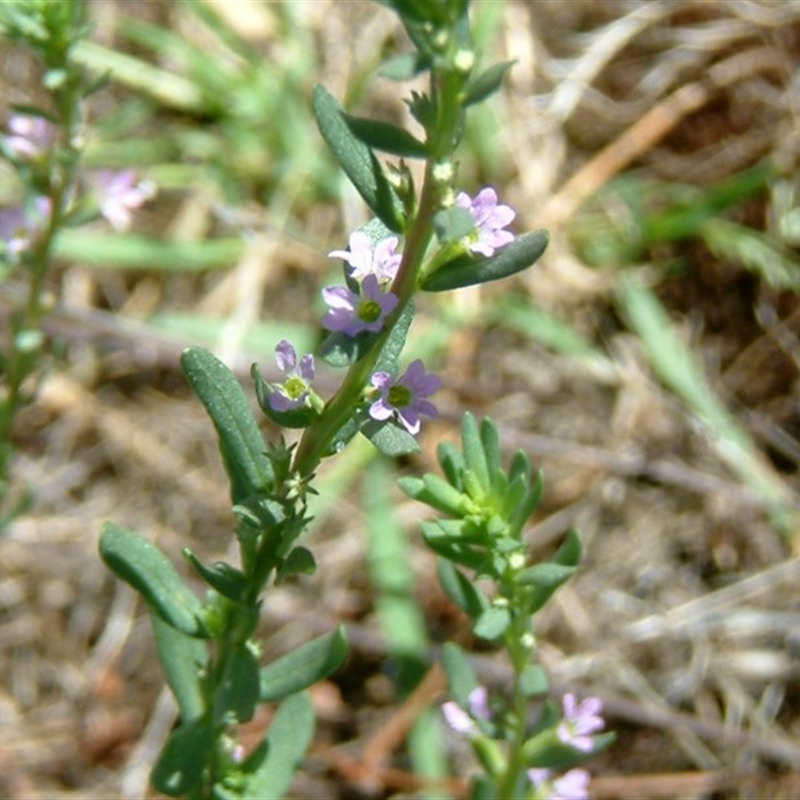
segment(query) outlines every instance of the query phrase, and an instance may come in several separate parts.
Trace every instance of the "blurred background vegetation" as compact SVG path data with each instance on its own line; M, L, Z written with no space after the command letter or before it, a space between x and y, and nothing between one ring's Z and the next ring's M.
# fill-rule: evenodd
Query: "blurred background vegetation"
M294 793L298 797L433 796L419 776L468 771L463 752L432 723L404 744L408 723L395 709L411 691L412 708L436 705L436 690L414 690L420 665L444 636L460 636L489 682L505 677L490 653L465 636L463 621L434 586L433 565L417 544L420 509L393 490L394 474L431 468L436 442L454 434L464 408L498 420L509 451L522 446L547 473L545 503L527 535L546 553L576 524L587 539L587 562L542 622L543 650L556 685L601 695L621 739L597 768L592 797L797 797L800 766L800 589L797 538L800 444L800 351L797 73L800 62L800 2L786 0L475 0L476 45L486 61L516 60L503 92L473 111L460 155L459 182L468 192L490 183L517 212L516 231L548 226L553 241L541 263L513 282L423 300L408 355L429 358L443 373L442 418L425 430L421 457L390 466L358 444L325 470L310 544L321 567L317 575L276 591L265 607L263 626L271 656L345 620L354 649L346 670L317 690L318 742ZM309 108L310 89L321 82L349 108L408 125L407 87L373 75L384 59L404 50L403 33L386 7L361 1L92 0L93 34L78 53L83 64L111 78L86 111L85 162L92 167L132 167L160 188L126 235L96 225L63 234L50 288L57 303L47 323L53 359L38 402L19 418L17 476L35 489L35 506L0 539L0 793L10 797L142 797L149 765L175 715L162 694L146 627L130 592L112 580L95 555L100 524L108 517L154 537L179 561L184 544L210 560L229 546L230 515L213 432L177 369L181 347L205 343L246 376L254 360L270 374L275 342L287 336L303 351L316 342L320 289L339 267L324 255L364 221L364 208L325 150ZM39 99L40 67L28 53L4 41L0 69L5 109ZM335 388L336 373L323 374L322 387ZM3 199L15 188L0 172ZM254 720L254 738L269 719Z

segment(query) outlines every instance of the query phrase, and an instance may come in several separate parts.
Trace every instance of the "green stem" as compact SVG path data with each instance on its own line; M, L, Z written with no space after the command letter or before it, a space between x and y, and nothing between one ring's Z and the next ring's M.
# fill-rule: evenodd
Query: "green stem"
M505 773L498 782L498 798L508 798L515 797L519 782L521 772L524 766L522 757L527 731L527 718L528 698L522 691L520 685L520 673L516 671L514 679L512 709L514 724L513 734L509 749L507 766Z

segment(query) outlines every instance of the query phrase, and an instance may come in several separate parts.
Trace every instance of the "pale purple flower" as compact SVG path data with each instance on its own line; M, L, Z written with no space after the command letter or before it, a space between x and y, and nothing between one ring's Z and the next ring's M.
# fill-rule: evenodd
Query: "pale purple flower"
M546 796L548 800L588 800L588 787L590 780L590 775L588 771L581 769L572 769L557 779L551 780L551 771L547 769L530 769L527 774L535 789L539 790L540 796Z
M149 181L139 181L138 176L131 170L125 170L118 172L104 170L95 175L94 183L101 215L117 230L127 230L130 226L133 218L132 210L141 206L155 194L155 186Z
M447 701L442 706L442 712L449 727L457 733L463 735L469 735L477 732L477 727L471 716L453 701Z
M456 732L463 735L471 735L479 732L475 720L488 720L492 717L488 704L488 692L485 687L479 686L472 690L468 697L469 713L450 700L442 705L442 712L448 725Z
M287 340L281 340L275 348L277 366L286 377L285 382L277 386L270 394L268 399L270 407L274 410L280 412L292 410L305 405L315 372L315 364L313 355L309 354L303 356L298 363L297 356L295 349Z
M12 154L20 158L35 159L50 147L55 137L55 130L53 125L44 118L25 115L15 115L9 119L8 128L10 135L6 137L6 145Z
M583 752L591 752L594 746L591 735L604 727L604 721L599 715L602 710L602 701L598 698L592 696L578 703L574 694L566 694L563 699L563 719L557 730L558 737L563 743Z
M5 252L13 256L18 256L30 247L33 240L43 227L50 213L51 205L50 199L46 197L37 197L34 203L34 208L32 212L20 207L15 207L0 209L0 238L5 244Z
M351 277L361 282L369 275L375 275L381 284L393 281L395 277L403 255L394 252L399 242L398 237L391 237L375 242L365 233L361 231L356 231L349 236L348 250L335 250L328 253L329 257L339 257L351 266Z
M498 205L498 198L494 189L488 186L480 191L473 200L463 191L456 196L456 205L468 211L473 218L475 225L475 230L466 240L467 246L470 251L487 257L492 256L496 249L503 247L512 241L515 237L510 231L502 230L515 218L516 214L512 208L506 205Z
M399 301L395 294L382 291L377 275L371 274L364 279L361 285L361 294L357 294L344 286L325 287L322 291L322 295L329 308L322 320L323 328L333 332L342 332L349 336L353 337L362 332L376 333L382 329L386 318L396 307Z
M388 372L377 372L371 377L372 385L380 391L380 398L370 406L369 413L372 418L379 421L384 421L396 416L402 424L413 436L420 431L420 414L433 417L438 416L438 411L432 403L424 399L438 390L441 386L441 379L437 376L426 372L421 360L417 359L411 363L402 378L394 379Z

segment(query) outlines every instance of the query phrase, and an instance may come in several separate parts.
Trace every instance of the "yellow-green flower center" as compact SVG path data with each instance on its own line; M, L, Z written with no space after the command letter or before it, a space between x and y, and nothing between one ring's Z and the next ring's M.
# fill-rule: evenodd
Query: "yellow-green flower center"
M376 300L366 299L360 303L358 315L361 320L368 323L374 322L380 318L382 310L380 305Z
M307 384L300 376L292 376L287 379L283 385L284 393L292 400L298 400L307 390Z
M402 385L395 385L390 388L387 394L388 403L397 408L405 407L410 404L412 400L412 392L406 387Z

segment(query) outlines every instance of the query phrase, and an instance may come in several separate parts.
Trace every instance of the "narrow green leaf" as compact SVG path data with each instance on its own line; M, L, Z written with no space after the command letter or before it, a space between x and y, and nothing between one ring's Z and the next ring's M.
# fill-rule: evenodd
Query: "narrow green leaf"
M402 232L404 228L404 211L401 201L391 186L378 160L370 148L353 135L338 101L323 87L317 84L312 92L312 105L321 134L339 163L361 196L373 212L393 231Z
M443 441L437 447L437 458L442 469L448 481L452 486L460 491L463 491L463 483L461 479L461 474L464 468L464 461L462 452L458 449L454 443L447 441Z
M361 333L354 337L341 332L333 332L326 337L319 348L321 357L327 364L335 369L346 369L365 355L373 346L382 333Z
M763 277L770 286L777 290L796 291L800 288L800 263L793 252L787 248L773 235L765 234L746 226L718 218L712 218L704 223L700 230L702 238L712 253L739 264Z
M443 589L452 600L473 619L478 618L489 605L489 601L476 585L447 560L441 558L437 560L437 573Z
M515 577L515 582L522 585L527 585L545 588L557 588L569 579L576 572L576 567L552 563L543 563L534 565L523 570Z
M316 570L316 563L311 551L304 547L299 546L292 549L278 568L277 578L279 583L286 579L295 575L301 574L312 575Z
M434 552L448 560L477 572L485 565L487 557L486 552L482 550L472 541L467 541L462 537L452 533L444 527L446 521L421 521L422 534L425 541Z
M204 769L208 763L214 743L214 732L213 723L207 715L181 725L171 733L152 771L151 778L154 787L157 791L172 797L179 797L183 795L193 796L202 786Z
M412 299L404 307L394 324L375 364L374 371L384 371L394 375L398 372L398 361L406 343L407 335L415 314L415 305Z
M542 580L533 584L527 599L529 613L534 613L541 609L564 581L571 576L566 574L561 581L557 579L558 567L565 568L574 572L579 565L582 555L582 544L578 530L572 529L549 563L538 567L551 567L550 580L546 582L547 570L541 570L534 574Z
M302 692L290 696L281 704L267 732L266 739L268 747L266 759L250 778L243 796L250 798L269 798L269 800L279 800L287 792L312 740L315 725L314 710L310 699L306 693Z
M369 420L362 426L361 431L381 453L391 458L395 458L413 453L420 452L420 447L415 437L404 428L390 421L382 423L374 420Z
M490 67L468 83L462 103L465 107L479 102L490 96L499 90L506 75L516 61L512 60L498 63Z
M344 118L353 134L366 145L374 149L403 157L418 158L425 159L429 153L425 144L403 129L389 123L358 117L343 113Z
M410 53L404 53L390 58L379 67L377 76L390 80L401 82L409 81L427 67L427 62L420 54Z
M475 418L470 412L466 412L462 418L461 429L462 444L465 464L464 478L466 487L469 491L469 473L473 474L484 496L488 495L491 489L491 480L486 456L481 438L479 426Z
M184 548L183 553L202 578L221 595L237 603L242 602L245 592L248 587L248 581L245 575L239 570L224 562L218 561L210 566L205 564L188 548Z
M193 242L175 242L159 240L137 234L114 233L110 234L81 228L61 230L55 241L55 253L60 258L80 261L82 265L100 270L115 269L145 269L162 272L193 272L231 267L242 255L244 246L242 238L224 238Z
M442 512L455 517L460 517L469 512L470 508L469 500L463 494L437 475L428 473L424 475L422 479L410 476L402 476L398 481L400 488L411 497Z
M253 495L267 493L273 486L273 473L271 464L265 453L266 449L262 436L243 390L231 370L207 350L200 348L188 348L181 354L181 363L185 374L196 394L205 407L214 424L218 434L220 451L231 483L231 495L234 505Z
M533 484L525 494L523 500L511 512L509 516L509 522L512 535L517 536L521 531L527 521L538 506L540 501L544 486L544 477L543 472L539 469ZM525 482L528 483L529 479Z
M114 523L106 522L101 532L99 550L104 563L119 577L139 592L153 611L174 628L190 636L203 637L207 635L202 620L202 607L200 601L185 584L172 564L162 551L143 537Z
M496 426L491 419L487 417L482 420L480 426L480 436L487 464L488 474L492 476L502 469L502 460L499 434Z
M201 676L208 660L208 652L206 644L201 640L184 634L165 622L159 615L151 611L150 616L159 660L164 671L166 680L176 699L180 712L181 722L186 723L196 719L204 714L206 709L201 682Z
M448 683L449 693L455 702L463 708L469 708L469 696L472 691L479 686L479 680L467 653L455 643L446 641L441 650L441 661Z
M528 268L539 259L544 252L549 241L549 233L545 230L539 230L519 237L500 250L498 254L487 258L477 258L468 254L461 255L439 267L431 273L421 277L420 286L423 290L432 292L445 291L502 279Z
M253 717L259 698L260 680L258 659L249 644L241 644L227 656L224 671L214 699L214 718L220 724L232 724L248 722Z
M494 641L504 634L511 622L511 617L509 609L505 607L490 606L478 617L473 626L473 632L475 635L490 641Z
M340 626L337 630L323 635L282 656L260 671L260 702L273 702L305 689L328 677L341 667L347 657L348 647L344 628Z
M520 674L519 683L520 688L524 695L529 697L539 695L544 695L548 692L549 686L549 680L545 669L539 664L528 664Z

